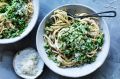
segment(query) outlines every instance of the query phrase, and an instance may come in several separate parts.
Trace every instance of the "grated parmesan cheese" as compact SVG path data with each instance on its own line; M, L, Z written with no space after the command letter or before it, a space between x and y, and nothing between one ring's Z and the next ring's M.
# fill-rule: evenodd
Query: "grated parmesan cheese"
M19 61L18 65L17 63L18 68L17 69L19 68L18 72L21 74L30 75L36 75L36 74L38 71L37 65L39 61L39 59L38 55L35 50L34 51L31 47L30 49L27 49L20 52L20 53L24 53L25 54L21 57L21 61Z

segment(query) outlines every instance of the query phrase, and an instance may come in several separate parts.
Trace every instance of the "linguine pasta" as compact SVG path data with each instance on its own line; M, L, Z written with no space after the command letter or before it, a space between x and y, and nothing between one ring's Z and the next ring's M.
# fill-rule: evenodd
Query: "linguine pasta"
M45 48L49 58L54 61L54 62L58 64L58 66L63 67L70 67L77 66L85 64L94 62L96 58L97 54L98 51L101 50L102 44L103 46L104 39L104 35L101 30L100 31L99 25L96 19L97 18L90 18L90 17L79 19L81 18L75 18L68 15L66 11L62 10L55 10L53 14L51 15L50 19L46 22L45 29L44 39L45 43ZM78 16L87 15L87 13L80 13L78 14L74 14Z
M4 39L13 38L20 35L21 34L22 34L25 29L28 25L28 23L33 13L33 4L31 0L0 0L0 39Z

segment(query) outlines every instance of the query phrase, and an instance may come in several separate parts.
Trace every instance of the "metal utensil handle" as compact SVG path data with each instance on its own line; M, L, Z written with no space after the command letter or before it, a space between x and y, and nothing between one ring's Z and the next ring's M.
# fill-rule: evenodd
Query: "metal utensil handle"
M116 17L116 13L117 15L116 11L106 11L104 12L96 13L89 15L86 16L93 17L91 16L100 17ZM105 14L106 14L106 15L105 16Z

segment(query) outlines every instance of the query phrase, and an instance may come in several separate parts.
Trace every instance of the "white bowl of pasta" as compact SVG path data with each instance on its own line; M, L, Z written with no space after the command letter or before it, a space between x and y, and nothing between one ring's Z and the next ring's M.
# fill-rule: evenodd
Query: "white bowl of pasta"
M31 32L37 21L39 13L39 0L12 0L8 1L6 0L2 0L0 3L0 44L14 43L15 42L20 40L26 36Z
M41 57L47 66L53 71L63 76L72 77L81 77L89 74L93 72L101 66L104 62L108 54L109 49L110 45L110 39L108 27L106 23L103 19L104 18L89 18L91 17L83 18L75 18L68 15L70 14L68 13L73 12L71 13L77 16L80 16L95 13L97 12L87 6L83 5L63 5L53 10L49 13L45 17L40 24L37 32L36 39L36 43L37 49Z

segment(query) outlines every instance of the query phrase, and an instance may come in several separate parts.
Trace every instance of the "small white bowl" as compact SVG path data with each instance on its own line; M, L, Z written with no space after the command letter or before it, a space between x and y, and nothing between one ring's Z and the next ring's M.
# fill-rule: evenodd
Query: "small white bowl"
M4 39L0 39L0 44L3 44L12 43L16 42L20 40L26 36L31 32L35 25L37 21L39 14L40 4L39 6L40 2L39 4L40 0L33 0L32 3L33 1L34 11L34 12L27 27L26 27L24 32L21 34L19 34L21 35L14 38Z
M45 51L44 46L44 41L43 37L45 24L48 19L53 12L54 10L59 9L69 9L71 13L71 11L72 11L76 13L86 12L91 14L92 13L96 13L96 11L87 6L83 5L65 5L61 6L53 10L45 16L41 23L40 24L37 32L36 41L37 49L41 57L47 66L53 71L63 76L72 77L81 77L89 74L93 72L101 66L104 62L108 54L110 45L110 37L108 27L106 23L103 19L104 18L99 18L100 26L100 28L104 29L102 30L105 36L104 39L104 43L102 49L98 54L95 62L91 63L92 64L87 64L82 66L71 68L61 68L56 65L57 64L52 61L52 59L51 61L48 57Z
M16 54L16 55L13 61L13 67L17 75L18 75L23 78L28 79L34 79L38 77L43 71L44 63L41 59L40 57L37 65L37 69L38 71L35 75L31 75L30 77L30 75L26 75L21 72L20 68L21 66L20 67L20 62L24 60L23 59L29 55L30 54L31 54L35 53L39 55L38 52L34 51L36 50L32 48L29 48L25 49L19 52L19 54Z

